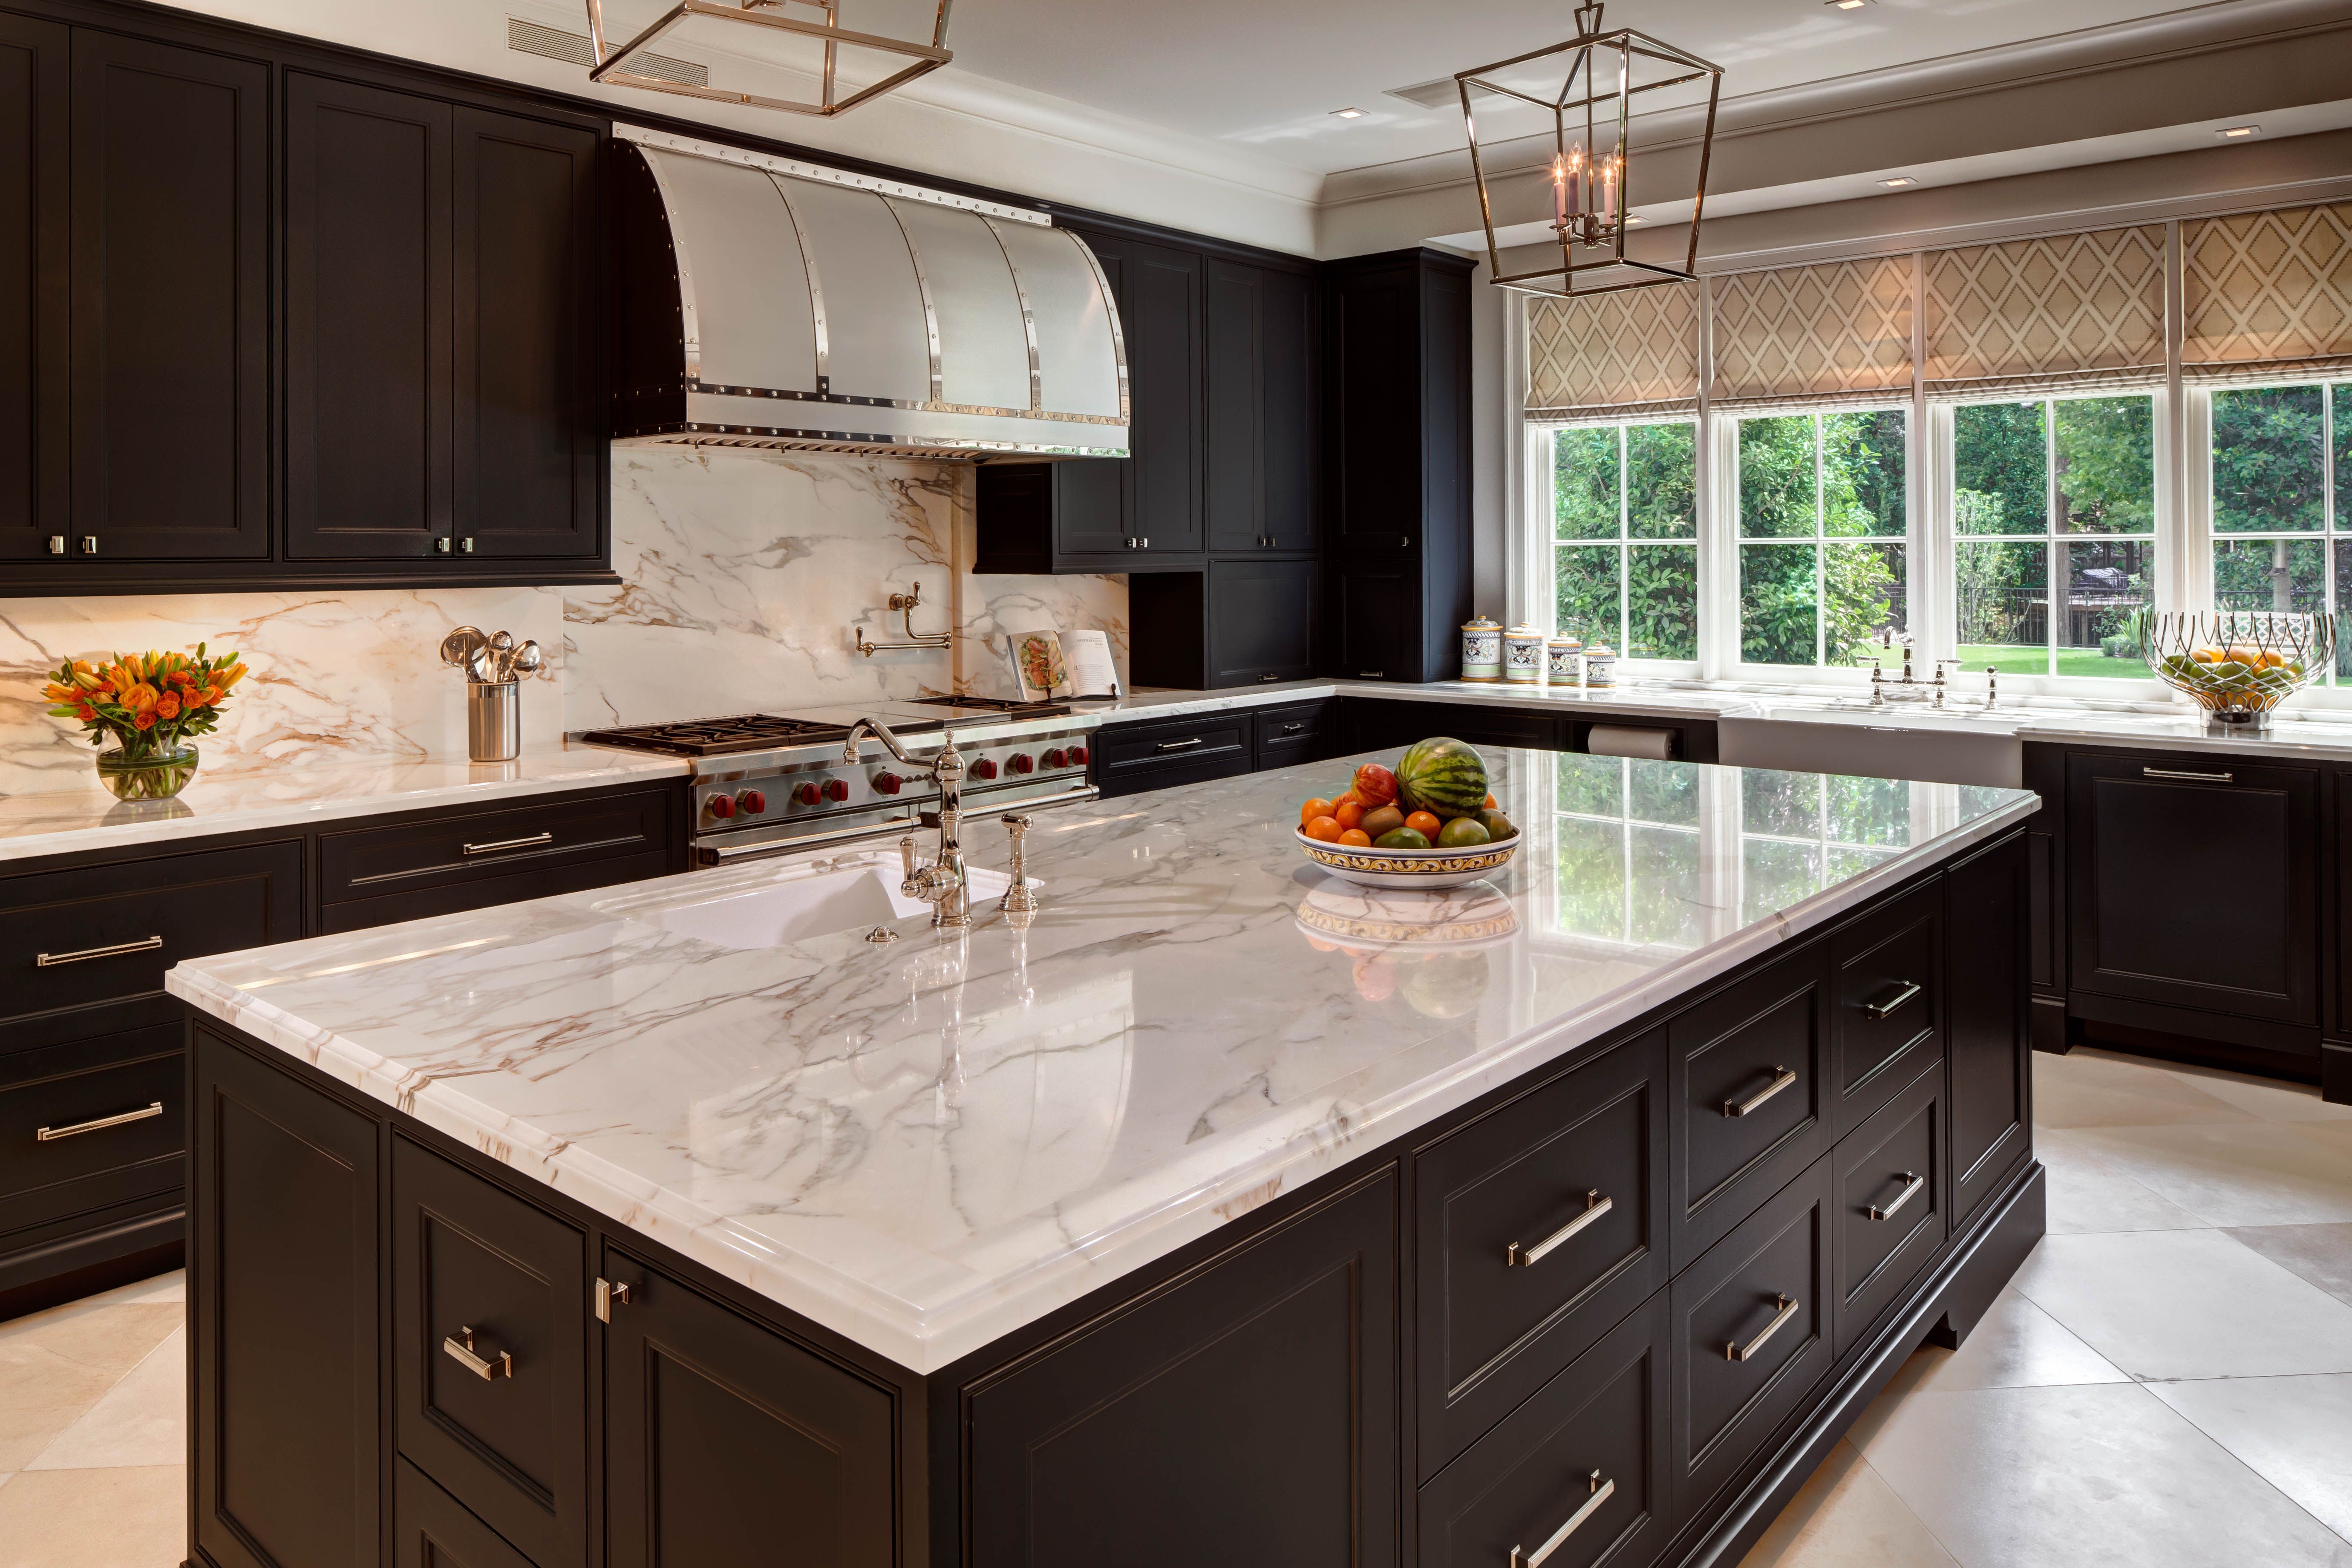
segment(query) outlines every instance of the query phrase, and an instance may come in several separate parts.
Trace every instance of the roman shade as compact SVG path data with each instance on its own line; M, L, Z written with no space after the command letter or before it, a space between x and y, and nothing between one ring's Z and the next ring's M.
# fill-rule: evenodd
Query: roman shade
M1745 413L1826 403L1873 406L1909 401L1913 383L1914 260L1907 255L1717 277L1710 281L1714 316L1714 402Z
M2352 202L2242 214L2183 224L2184 376L2209 384L2271 378L2304 373L2340 374L2352 369Z
M1526 417L1549 424L1691 413L1696 409L1700 374L1700 304L1697 286L1682 283L1582 297L1537 297L1528 303L1528 378Z
M1926 363L1922 372L1928 395L1949 400L2027 398L2110 387L2150 387L2165 381L2165 230L2160 226L2138 226L1944 250L1924 256Z

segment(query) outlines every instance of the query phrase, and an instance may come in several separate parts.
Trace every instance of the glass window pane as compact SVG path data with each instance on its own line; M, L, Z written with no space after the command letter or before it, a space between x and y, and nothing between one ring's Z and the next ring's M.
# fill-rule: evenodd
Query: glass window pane
M1622 651L1633 658L1688 660L1696 659L1697 554L1695 545L1639 545L1625 547L1628 564L1627 622Z
M1632 829L1631 857L1634 888L1643 891L1695 889L1699 871L1699 835L1688 831L1639 827ZM1639 942L1667 942L1681 947L1696 947L1704 937L1699 928L1705 911L1696 898L1667 896L1642 900L1633 906L1628 936Z
M1954 589L1958 623L1957 653L1968 669L1980 671L1990 667L2004 673L2047 674L2048 595L2047 545L2030 542L2001 542L1960 541L1955 543Z
M2213 581L2215 607L2226 610L2306 612L2325 609L2326 544L2317 540L2241 540L2215 542Z
M1809 415L1742 420L1739 426L1739 531L1744 538L1810 538L1815 533L1816 484L1814 456L1814 421Z
M1896 542L1826 543L1822 548L1821 598L1827 663L1832 666L1851 666L1871 639L1885 629L1899 634L1906 630L1906 546Z
M2154 542L2147 540L2076 540L2056 543L2053 553L2066 585L2064 617L2057 628L2057 674L2071 677L2148 679L2149 675L2131 630L2137 611L2152 603Z
M1595 757L1576 753L1559 753L1555 804L1559 811L1617 816L1623 814L1625 759Z
M1612 427L1562 429L1554 433L1556 537L1562 540L1614 539L1620 536L1620 506L1617 428Z
M1678 826L1696 826L1698 819L1699 773L1696 763L1632 761L1627 814L1635 819Z
M1574 817L1556 818L1556 889L1559 928L1566 932L1622 941L1625 921L1623 824Z
M1820 828L1822 776L1814 773L1749 768L1741 773L1743 832L1810 837L1817 836Z
M1961 534L2042 533L2047 524L2047 457L2042 402L1966 405L1955 409L1955 528Z
M2317 385L2216 391L2211 399L2211 478L2213 528L2216 532L2314 532L2323 528L2325 439L2322 390ZM2237 607L2270 608L2267 604Z
M2345 614L2345 606L2352 606L2352 540L2340 541L2336 546L2335 577L2336 595L2339 616ZM2352 637L2346 636L2346 626L2338 626L2335 677L2339 681L2352 680ZM2339 500L2339 517L2344 506Z
M1628 532L1635 539L1688 539L1696 537L1696 426L1689 424L1632 426L1626 431Z
M2352 383L2343 383L2333 387L2333 425L2335 439L2335 511L2334 525L2338 531L2352 531ZM2339 593L2339 607L2347 603Z
M2054 405L2058 516L2055 531L2079 533L2148 533L2154 528L2153 401L2149 396L2063 401Z
M1790 545L1743 545L1740 549L1740 601L1741 659L1748 663L1813 666L1817 658L1817 616L1816 548L1809 544Z
M1623 559L1623 548L1613 544L1596 545L1561 545L1556 547L1556 625L1563 628L1580 625L1587 639L1603 639L1622 648L1623 640L1620 619L1620 574Z
M1827 415L1822 417L1822 498L1823 535L1849 537L1904 537L1906 526L1907 509L1905 483L1906 412L1898 408Z

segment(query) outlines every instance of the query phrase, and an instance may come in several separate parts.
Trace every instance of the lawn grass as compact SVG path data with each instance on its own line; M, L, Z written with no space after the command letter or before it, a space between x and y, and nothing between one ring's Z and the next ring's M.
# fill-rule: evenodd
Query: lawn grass
M2004 674L2038 675L2051 673L2046 651L2041 647L2003 645L1960 646L1958 649L1962 673L1981 673L1989 665ZM2054 674L2065 678L2154 679L2144 661L2137 658L2110 658L2095 649L2063 649L2058 652Z

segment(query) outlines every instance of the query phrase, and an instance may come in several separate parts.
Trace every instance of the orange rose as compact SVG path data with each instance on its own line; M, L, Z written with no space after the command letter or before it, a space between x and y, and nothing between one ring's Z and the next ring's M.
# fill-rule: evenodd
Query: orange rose
M78 718L85 721L94 721L97 716L93 709L86 705L77 706L76 711Z
M142 731L152 728L156 721L156 715L152 708L140 710L133 712L131 720L134 728Z
M142 680L132 685L122 694L122 705L136 714L150 711L158 701L158 693L154 688Z
M160 720L168 721L179 716L182 707L181 699L177 692L167 690L161 695L155 705L155 716Z

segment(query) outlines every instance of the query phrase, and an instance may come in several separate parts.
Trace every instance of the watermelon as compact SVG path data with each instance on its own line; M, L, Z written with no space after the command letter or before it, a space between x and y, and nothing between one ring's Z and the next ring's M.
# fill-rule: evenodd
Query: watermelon
M1458 740L1440 737L1422 741L1407 750L1394 769L1402 801L1409 809L1426 810L1443 820L1473 816L1483 810L1489 787L1485 763L1475 749Z

